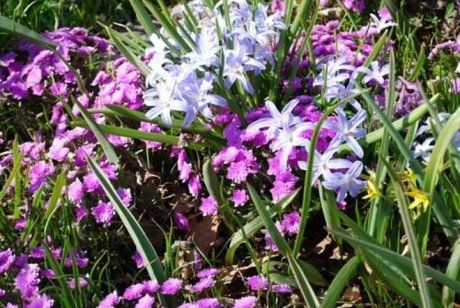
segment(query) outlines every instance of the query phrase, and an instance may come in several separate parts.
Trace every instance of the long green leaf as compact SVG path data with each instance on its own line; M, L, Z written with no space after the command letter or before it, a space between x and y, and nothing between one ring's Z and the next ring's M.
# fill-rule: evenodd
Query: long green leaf
M144 76L148 76L150 72L150 69L145 63L138 59L138 57L123 43L121 38L120 37L121 34L109 27L106 27L106 30L110 38L113 43L122 54L134 65L135 65Z
M303 297L309 307L315 308L320 306L319 301L314 292L303 269L295 257L292 256L291 253L288 253L287 256L289 264L297 283Z
M356 274L358 267L361 263L360 257L355 256L349 260L340 270L335 276L326 293L326 295L321 304L321 307L332 308L336 307L336 304L342 293L344 289L349 282Z
M118 194L101 168L90 158L88 158L88 163L95 174L108 197L122 221L137 249L140 253L144 261L145 266L151 279L161 283L167 279L160 260L152 244L138 222L132 214L122 202ZM173 299L162 296L160 296L163 304L169 307L173 307Z
M404 194L404 189L399 177L390 164L386 162L384 158L380 159L384 163L392 181L394 189L397 199L397 203L402 220L403 227L405 231L408 240L410 252L416 278L420 292L421 300L424 307L432 307L429 290L425 279L425 275L423 267L422 258L419 248L417 244L417 238L412 223L409 211L407 198Z
M430 195L432 194L435 188L439 174L439 171L442 167L442 163L446 152L451 142L452 138L455 134L460 128L460 107L450 118L444 126L436 139L437 141L430 157L426 171L425 175L424 184L424 191Z
M47 263L49 264L55 275L57 281L59 285L59 290L60 294L59 299L63 301L66 307L77 307L75 299L72 294L68 285L61 267L55 259L51 252L49 248L45 244L45 254Z
M155 27L152 21L152 17L148 14L146 9L141 0L129 0L130 3L136 15L137 19L142 26L146 32L146 33L150 35L154 33L155 31Z
M54 50L57 44L46 39L36 32L12 20L0 15L0 29L8 32L14 35L17 35L27 40L32 41L49 49L53 49Z
M45 222L48 219L49 215L53 212L57 205L59 200L62 198L62 190L66 183L66 173L64 170L57 178L54 185L50 201L49 200L48 206L43 216L43 220L41 221Z
M244 231L243 230L239 230L233 234L225 258L227 266L233 264L234 255L237 249L244 241L244 234L249 238L262 228L264 224L262 218L258 216L243 226ZM288 196L284 198L278 203L269 209L268 210L271 217L275 215L286 208L297 196L300 190L301 189L297 189Z
M171 145L175 145L179 144L179 138L174 136L163 134L159 134L141 131L125 127L121 127L108 125L98 125L100 131L105 134L120 136L146 141L155 141ZM186 147L195 150L199 150L203 149L205 145L197 144L187 144ZM87 127L87 124L78 120L72 123L73 125L83 127Z
M413 271L412 262L410 258L401 255L384 247L376 242L366 234L359 234L360 238L355 238L348 233L335 227L331 232L347 241L351 244L372 254L380 259L381 261L398 268L414 277L416 276ZM460 292L460 282L453 279L447 276L443 273L428 266L422 265L426 275L427 276L447 286L456 292Z
M255 206L257 211L271 238L278 248L281 254L286 255L291 252L290 246L278 230L275 225L268 210L264 207L263 203L258 194L252 186L252 185L248 184L247 186L251 199Z
M101 130L100 126L95 121L87 111L85 107L83 107L75 98L74 103L78 108L81 112L82 116L89 128L97 138L101 146L109 161L115 164L118 164L118 158L113 148L110 143L106 138Z
M222 191L219 183L220 183L219 179L217 175L214 171L210 160L206 160L204 164L203 165L203 179L206 187L210 195L216 200L219 205L221 205L224 203L224 199Z
M306 275L298 261L292 256L292 252L288 244L276 227L271 217L269 212L265 207L258 194L252 186L248 183L247 187L252 200L271 238L278 248L281 254L282 254L288 258L289 264L301 292L306 303L311 307L319 307L319 302L310 284Z
M460 239L456 241L456 242L453 248L453 252L452 254L446 270L446 275L454 280L459 281L460 279ZM445 286L442 293L442 302L444 306L449 308L454 306L455 295L454 291Z

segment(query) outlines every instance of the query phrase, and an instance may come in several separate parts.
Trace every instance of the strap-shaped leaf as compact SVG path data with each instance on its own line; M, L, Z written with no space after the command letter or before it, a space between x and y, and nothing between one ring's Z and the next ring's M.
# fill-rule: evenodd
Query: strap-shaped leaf
M109 161L115 164L118 164L118 158L112 146L105 136L101 130L100 126L95 121L88 112L85 107L83 107L75 98L73 101L80 111L82 116L89 128L97 138L101 146Z
M98 179L106 194L123 223L141 256L151 279L161 283L167 279L160 260L152 244L138 222L129 210L122 202L118 194L101 168L90 158L87 159L89 165ZM171 298L160 296L162 303L169 307L174 306Z

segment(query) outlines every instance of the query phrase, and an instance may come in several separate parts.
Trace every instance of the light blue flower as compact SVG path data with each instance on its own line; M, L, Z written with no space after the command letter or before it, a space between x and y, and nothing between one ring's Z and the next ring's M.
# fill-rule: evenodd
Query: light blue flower
M388 63L384 65L380 68L379 65L378 61L374 61L371 63L371 67L370 69L366 67L359 67L357 70L360 72L364 73L365 75L361 81L365 84L372 80L376 82L381 85L385 82L384 76L388 75L390 72L390 66Z
M337 122L327 121L324 125L324 127L334 130L336 133L336 135L331 143L332 147L338 146L342 143L345 142L359 158L363 157L364 153L362 148L356 140L355 138L363 138L367 132L363 129L358 128L366 119L367 112L363 109L357 112L352 118L348 120L344 111L339 109L336 112L338 116L337 118Z
M363 168L363 164L359 161L355 161L349 168L346 173L341 173L337 172L324 175L324 180L322 183L325 188L336 191L337 195L337 201L339 202L344 200L349 193L352 197L356 197L362 190L367 183L359 178Z
M225 83L226 87L230 88L235 82L235 81L239 81L246 91L252 94L253 92L253 88L245 73L249 71L256 71L265 69L265 65L262 63L248 56L245 49L238 40L234 40L234 48L225 51L225 61L223 73L223 77L225 78Z
M273 102L266 100L265 105L270 114L270 117L262 118L251 123L247 128L247 132L252 132L259 131L263 129L268 129L264 132L268 139L271 139L277 137L279 133L279 130L281 130L285 127L291 127L296 124L300 122L300 119L292 114L293 109L296 107L299 101L294 99L284 106L284 107L280 113Z
M332 176L331 170L348 169L352 163L348 160L340 158L333 158L334 154L336 153L338 148L337 147L333 148L328 148L328 150L322 154L315 150L314 153L314 159L312 171L313 176L312 177L312 185L321 175L324 179L327 176ZM300 169L305 170L307 166L307 162L299 162Z
M172 121L171 114L172 111L178 111L187 112L187 103L182 99L178 99L175 92L175 82L171 80L162 80L158 82L157 86L148 90L144 94L144 101L145 105L153 107L146 114L146 118L153 119L160 116L163 122L167 125L172 125Z

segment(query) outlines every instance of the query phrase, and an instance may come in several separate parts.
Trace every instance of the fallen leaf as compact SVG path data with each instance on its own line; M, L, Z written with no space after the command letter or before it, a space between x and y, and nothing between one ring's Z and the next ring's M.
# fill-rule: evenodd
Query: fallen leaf
M218 239L218 230L220 223L220 219L216 216L207 216L202 218L200 217L194 217L189 219L190 227L190 236L195 244L206 254L216 247L223 243L223 239Z

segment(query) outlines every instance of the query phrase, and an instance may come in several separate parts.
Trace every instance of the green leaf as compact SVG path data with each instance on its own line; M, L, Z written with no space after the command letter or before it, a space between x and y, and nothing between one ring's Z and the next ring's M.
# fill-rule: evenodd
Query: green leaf
M297 260L288 252L287 256L289 264L297 283L303 297L309 307L319 307L320 305L319 301L316 296L313 290L303 269Z
M233 234L225 258L227 266L233 264L234 255L237 249L244 241L244 233L248 239L264 226L262 218L258 216L243 226L243 230L239 230ZM288 196L284 198L278 203L272 207L271 206L268 210L271 218L275 215L286 208L297 196L300 190L301 189L297 189Z
M341 231L337 228L330 231L331 232L349 242L350 244L370 253L386 264L392 264L393 267L401 269L401 271L411 275L413 278L415 276L412 265L412 260L409 258L392 251L375 242L375 240L362 233L358 235L360 238L355 238L345 231ZM443 273L423 264L423 269L426 275L427 276L451 288L456 292L460 292L460 282L454 280ZM353 232L357 229L353 228ZM346 223L349 227L350 224Z
M460 239L458 239L454 245L452 254L446 270L446 275L454 280L459 281L460 279ZM454 306L455 296L455 292L446 286L444 286L442 294L442 303L444 307L449 307L449 308ZM457 290L457 293L460 293L460 290Z
M265 207L257 192L255 190L249 183L247 186L251 199L255 206L258 213L270 236L273 241L277 246L281 254L285 255L291 252L289 245L287 242L278 230L275 225L268 210Z
M78 100L74 99L74 103L78 108L81 112L82 116L89 128L97 138L101 146L109 161L115 164L118 164L118 158L115 152L110 143L106 138L101 130L100 126L95 121L87 111L86 108L81 105Z
M221 205L224 203L224 199L222 191L220 186L220 182L219 178L215 172L214 171L210 160L208 158L203 165L203 179L206 187L210 195L216 200L219 205Z
M333 308L337 307L337 303L343 291L349 282L356 274L358 267L361 263L360 257L354 256L345 264L335 276L327 291L325 296L320 307Z
M13 168L10 174L4 184L1 191L0 192L0 202L6 194L14 178L19 174L21 167L22 158L22 154L18 149L18 145L17 138L15 138L15 140L13 144ZM2 207L0 207L0 211L3 211Z
M45 212L43 216L43 220L41 221L46 221L52 212L53 212L62 196L62 190L63 188L66 184L66 173L64 170L57 178L54 185L50 201L49 202Z
M112 126L108 125L98 125L100 131L105 134L120 136L146 141L155 141L171 145L178 145L180 141L178 137L173 136L164 134L160 134L145 132L138 130L125 127ZM186 147L195 150L199 150L204 149L205 145L198 144L192 143L194 144L187 144ZM85 127L88 125L78 120L72 123L72 124L76 126Z
M319 302L316 296L300 263L292 256L292 252L288 244L276 227L269 213L263 204L263 203L255 189L249 184L247 184L248 190L252 200L271 238L278 248L281 254L287 257L291 269L304 299L310 307L319 307Z
M106 26L106 30L110 38L113 43L122 54L127 58L129 62L136 66L143 75L144 76L148 76L150 72L150 69L145 63L138 59L138 57L123 43L119 33L111 28Z
M184 40L182 35L177 31L177 25L171 23L171 20L160 11L152 4L151 3L144 0L143 3L152 14L154 17L163 27L168 33L181 47L183 49L187 52L193 51L192 50L185 40Z
M152 17L148 14L146 9L141 0L129 0L130 3L136 15L137 19L144 29L148 35L155 33L155 27L152 21Z
M442 168L442 165L445 154L453 137L460 128L460 109L458 109L449 119L442 129L439 135L436 139L436 143L429 160L425 175L424 184L424 191L430 195L433 193L438 179L440 169Z
M89 157L87 160L90 167L95 174L108 197L112 205L121 219L136 247L137 251L139 251L144 261L145 266L151 279L159 282L160 283L164 282L166 278L161 262L152 244L138 222L132 214L122 202L118 194L101 168ZM172 298L166 297L160 295L160 298L163 304L169 307L174 306Z
M404 193L404 187L400 180L400 178L387 161L383 158L380 159L384 163L392 181L394 189L397 199L397 203L402 220L403 227L409 244L409 247L412 258L411 258L422 302L424 307L432 307L429 290L426 283L421 254L417 242L417 238L412 223L408 207L409 207L407 199Z
M34 42L47 48L54 50L57 46L57 44L46 39L36 32L12 20L0 15L0 29L8 32L14 35L17 35L27 40Z
M66 307L77 307L75 299L72 294L68 285L61 267L55 259L47 245L45 245L45 251L46 261L50 266L56 276L55 280L59 283L59 295L60 293L59 299L63 301Z

